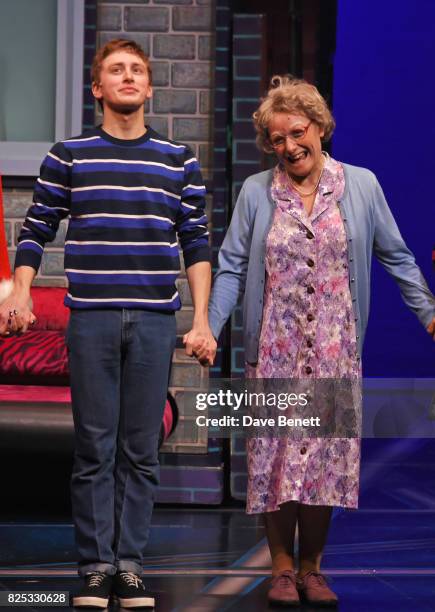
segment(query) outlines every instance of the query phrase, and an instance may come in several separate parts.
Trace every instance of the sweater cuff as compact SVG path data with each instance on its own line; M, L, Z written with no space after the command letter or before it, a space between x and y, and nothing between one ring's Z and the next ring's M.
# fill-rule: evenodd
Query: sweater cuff
M15 259L14 270L20 266L29 266L35 269L37 273L41 263L42 252L38 252L28 249L22 249L17 250Z
M193 248L183 251L184 264L186 269L192 265L201 261L205 261L210 263L211 259L211 255L210 248L207 244L197 248Z

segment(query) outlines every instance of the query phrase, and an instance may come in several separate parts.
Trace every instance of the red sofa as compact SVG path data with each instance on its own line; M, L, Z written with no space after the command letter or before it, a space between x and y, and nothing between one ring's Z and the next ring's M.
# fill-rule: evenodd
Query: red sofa
M73 443L73 427L71 410L67 353L65 342L65 332L70 312L63 304L66 288L36 287L32 289L33 311L37 319L35 326L24 334L0 338L0 444L2 448L13 447L25 443L27 448L43 448L49 443L50 448L71 451ZM168 399L166 403L160 435L160 445L172 433L176 426L178 414L175 401L168 391Z

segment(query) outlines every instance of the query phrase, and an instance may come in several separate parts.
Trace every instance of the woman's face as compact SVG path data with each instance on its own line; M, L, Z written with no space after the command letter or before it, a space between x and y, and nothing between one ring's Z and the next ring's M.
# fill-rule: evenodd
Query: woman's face
M323 164L321 148L321 139L324 133L315 122L311 121L305 115L293 113L275 113L268 125L269 140L279 160L283 165L290 176L296 179L305 178L312 175L317 175Z

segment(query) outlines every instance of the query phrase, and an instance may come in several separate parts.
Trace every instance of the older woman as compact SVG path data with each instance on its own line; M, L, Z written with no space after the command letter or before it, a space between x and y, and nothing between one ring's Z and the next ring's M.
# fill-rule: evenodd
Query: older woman
M360 358L369 309L370 263L372 251L395 279L406 303L415 313L431 335L435 335L435 301L401 236L375 176L370 171L338 162L322 151L322 143L331 137L335 124L325 101L314 86L288 76L274 76L268 93L253 116L259 147L277 156L276 168L249 177L242 187L229 229L221 249L210 307L210 325L217 338L240 297L244 295L244 338L247 376L260 378L357 379L362 375ZM291 606L299 604L300 596L312 604L335 606L337 599L319 570L333 506L356 508L358 504L360 449L359 438L308 438L297 441L289 438L250 438L247 444L248 475L247 512L264 514L267 537L272 559L272 582L268 597L271 602ZM294 539L297 524L299 537L298 575L295 571Z

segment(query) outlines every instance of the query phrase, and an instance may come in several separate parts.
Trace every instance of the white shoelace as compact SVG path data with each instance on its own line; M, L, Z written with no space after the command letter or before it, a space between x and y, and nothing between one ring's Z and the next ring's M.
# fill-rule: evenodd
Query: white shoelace
M137 588L141 585L143 589L144 587L142 581L137 575L132 572L121 572L120 574L122 578L126 582L128 586L133 586Z
M93 573L89 581L89 586L92 587L99 587L103 581L105 577L105 574L99 573L95 573L94 575Z

